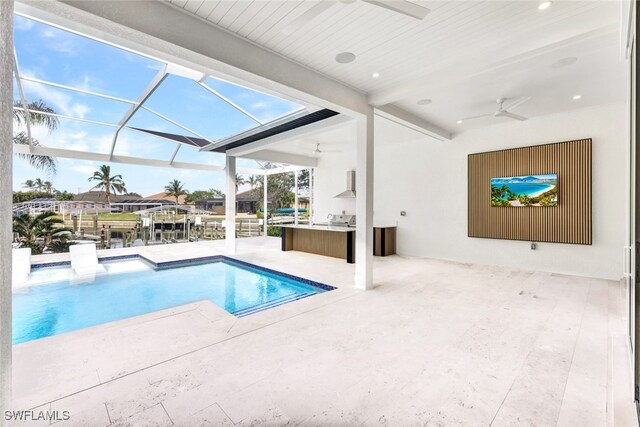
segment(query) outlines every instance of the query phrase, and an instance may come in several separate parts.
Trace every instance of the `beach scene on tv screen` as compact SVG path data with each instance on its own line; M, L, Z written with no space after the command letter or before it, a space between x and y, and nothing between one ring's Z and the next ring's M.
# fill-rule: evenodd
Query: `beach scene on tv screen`
M517 207L540 206L557 206L558 201L557 196L557 174L551 173L550 174L519 176L491 178L491 206L498 207Z

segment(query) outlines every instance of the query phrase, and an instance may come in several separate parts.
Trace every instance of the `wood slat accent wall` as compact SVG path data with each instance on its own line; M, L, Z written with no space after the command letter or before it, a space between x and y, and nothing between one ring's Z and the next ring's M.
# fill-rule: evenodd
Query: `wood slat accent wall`
M588 245L592 244L592 177L592 139L584 139L572 141L472 154L468 155L468 236L473 237L561 243L583 244ZM491 207L490 182L491 178L542 174L547 173L558 173L558 207Z

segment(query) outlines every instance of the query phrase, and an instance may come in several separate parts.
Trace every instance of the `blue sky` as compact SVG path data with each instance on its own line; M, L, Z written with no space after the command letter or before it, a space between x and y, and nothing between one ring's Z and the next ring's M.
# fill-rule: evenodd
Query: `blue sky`
M160 62L23 17L15 16L15 43L21 75L133 101L137 99L164 64ZM198 134L215 141L255 127L257 123L193 81L179 76L169 75L144 105L193 131L189 132L141 108L129 122L130 126L190 136ZM59 114L116 125L128 110L130 104L23 80L26 101L42 100ZM129 191L140 193L144 196L161 192L171 179L181 179L189 190L224 188L224 173L112 164L112 172L122 174ZM42 145L73 150L109 153L115 131L114 127L61 118L59 129L51 133L41 128L33 128L33 135ZM29 166L25 161L15 158L14 163L14 190L21 190L23 181L40 177L52 181L56 189L74 192L90 190L88 179L101 163L80 160L58 159L58 174L52 177ZM204 83L263 121L268 121L301 108L297 104L210 77ZM119 136L115 154L155 159L168 160L176 149L176 143L124 129ZM204 153L182 146L175 161L210 164L224 164L224 155L216 153ZM239 159L238 166L256 167L255 161ZM20 99L14 81L14 99Z

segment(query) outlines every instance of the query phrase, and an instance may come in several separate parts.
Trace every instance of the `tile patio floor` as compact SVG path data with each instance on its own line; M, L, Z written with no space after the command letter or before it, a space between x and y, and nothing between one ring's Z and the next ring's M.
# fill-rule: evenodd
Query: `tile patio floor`
M353 288L353 267L340 260L296 252L280 252L278 238L255 238L238 240L238 259L334 285L338 289L239 319L206 301L33 341L14 346L14 409L69 410L71 419L56 425L97 426L306 425L551 426L594 426L625 425L633 419L625 344L624 294L618 282L554 274L395 256L375 259L375 290L364 292ZM118 250L120 254L138 251L155 262L223 253L223 242L200 242ZM24 425L49 425L32 422Z

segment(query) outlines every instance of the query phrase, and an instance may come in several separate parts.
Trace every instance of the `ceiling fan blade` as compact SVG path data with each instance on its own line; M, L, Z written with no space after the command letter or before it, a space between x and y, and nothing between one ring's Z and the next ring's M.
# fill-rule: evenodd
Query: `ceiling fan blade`
M365 2L388 9L389 10L396 12L421 20L430 12L430 9L411 2L406 0L390 0L386 1L376 0L362 0Z
M505 111L506 110L510 110L515 108L529 101L532 98L529 96L525 96L517 99L508 105L503 107Z
M305 26L334 5L333 1L322 0L300 15L285 26L281 31L284 35L290 35Z
M466 121L480 118L492 116L495 114L493 113L486 113L488 114L484 114L475 116L468 117L461 119L463 122Z
M529 119L528 118L523 116L518 115L507 111L503 111L496 115L496 117L506 117L517 120L521 121L525 121Z

